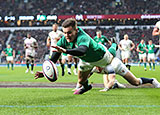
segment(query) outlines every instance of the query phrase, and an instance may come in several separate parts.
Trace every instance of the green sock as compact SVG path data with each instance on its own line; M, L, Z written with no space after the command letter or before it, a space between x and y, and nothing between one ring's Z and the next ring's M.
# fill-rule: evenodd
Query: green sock
M115 57L116 55L116 48L117 44L116 43L112 43L111 47L107 50Z
M144 63L144 68L146 68L146 63Z
M8 62L7 67L9 70L9 64Z
M151 63L150 62L149 64L150 70L152 67Z
M155 69L155 63L153 63L153 69Z
M14 64L12 62L11 66L13 71Z

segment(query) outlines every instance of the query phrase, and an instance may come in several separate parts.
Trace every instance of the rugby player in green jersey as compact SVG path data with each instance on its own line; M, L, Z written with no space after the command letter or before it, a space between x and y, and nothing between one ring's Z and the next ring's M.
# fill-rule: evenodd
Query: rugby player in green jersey
M139 55L140 65L143 61L144 65L144 70L146 71L147 70L146 67L146 52L147 48L146 50L146 45L144 41L144 40L143 38L140 42L140 43L137 48L137 52L139 52Z
M159 47L160 47L160 45L158 45L152 44L152 40L149 40L148 43L147 48L148 54L147 58L148 56L148 61L150 68L151 71L152 69L151 61L152 59L153 66L153 70L155 70L155 57L154 48Z
M102 45L95 42L88 34L84 32L81 28L77 27L77 23L75 19L69 18L64 21L62 25L63 33L64 31L64 36L57 42L57 46L52 46L57 49L52 55L52 56L50 60L55 63L58 59L60 57L61 53L66 53L77 57L81 59L80 63L79 64L78 77L78 81L83 87L78 89L73 93L76 94L82 94L86 92L91 89L92 89L92 87L88 82L88 76L92 70L95 66L104 68L104 72L108 75L109 79L109 83L107 85L105 89L111 89L114 84L115 79L115 75L116 73L122 76L130 83L137 86L143 84L149 83L154 85L154 87L159 88L160 88L160 84L156 79L142 78L136 78L126 67L119 59L115 57L108 51L106 47ZM35 76L37 78L43 77L43 73L41 72L37 72Z
M9 65L11 62L11 67L13 71L14 67L14 63L15 51L12 49L10 45L8 45L7 48L5 48L2 52L6 57L8 70L10 66Z

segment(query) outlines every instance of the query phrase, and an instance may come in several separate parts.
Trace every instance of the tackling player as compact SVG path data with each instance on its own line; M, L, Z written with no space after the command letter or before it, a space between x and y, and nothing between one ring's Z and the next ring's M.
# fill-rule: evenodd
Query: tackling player
M124 36L124 39L120 41L119 46L118 44L120 51L121 49L121 55L122 61L126 66L130 71L130 65L128 64L128 60L130 57L131 51L134 49L135 45L132 41L128 39L128 35L126 33Z
M31 74L34 74L33 70L34 68L34 62L35 58L36 50L38 46L38 44L35 38L31 37L31 34L29 33L27 33L27 37L24 41L25 56L27 69L25 73L28 73L29 71L29 64L31 64Z
M11 47L10 45L7 45L7 49L6 47L2 52L6 57L8 70L10 66L9 65L11 62L11 67L13 71L14 67L14 64L15 52Z

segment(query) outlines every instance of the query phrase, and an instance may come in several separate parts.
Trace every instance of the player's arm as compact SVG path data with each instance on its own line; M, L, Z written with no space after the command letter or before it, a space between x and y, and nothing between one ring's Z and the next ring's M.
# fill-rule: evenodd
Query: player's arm
M122 44L118 44L119 49L122 51L123 51L123 49L121 45Z
M15 58L15 50L13 50L12 54L13 52L13 58Z
M152 36L160 35L160 30L156 27L155 26L152 32Z
M132 41L130 51L134 49L135 47L135 45Z
M47 47L50 47L51 38L48 36L47 41L46 45L47 43Z
M160 45L155 45L156 48L160 47Z
M139 45L136 50L138 52L143 53L143 51L139 50Z
M34 43L33 41L33 46L36 50L38 48L38 44L36 40Z
M109 45L112 45L112 43L108 38L104 36L104 37L106 41Z
M2 53L6 56L8 56L5 51L2 51Z
M65 49L59 46L51 46L56 49L58 50L54 50L54 51L62 53L66 53L74 56L82 56L87 52L88 48L88 47L84 45L81 45L77 48L69 49Z

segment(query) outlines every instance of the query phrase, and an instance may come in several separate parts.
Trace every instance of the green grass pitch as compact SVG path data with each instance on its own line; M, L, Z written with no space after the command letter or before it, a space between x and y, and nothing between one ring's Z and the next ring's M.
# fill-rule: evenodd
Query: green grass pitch
M73 95L72 88L0 88L0 114L3 115L52 115L108 115L150 115L159 115L160 105L160 89L154 88L142 88L120 89L114 89L107 92L99 92L100 88L94 88L90 91L82 95ZM33 75L29 73L25 75L25 67L15 67L14 71L9 70L5 67L0 67L0 82L40 82L49 83L48 79L43 78L35 80ZM154 77L160 81L160 67L157 66L155 71L144 71L143 67L132 67L131 70L137 77L146 77L150 78ZM68 75L66 71L66 76L62 77L59 71L59 77L56 83L76 83L78 77L74 75ZM94 74L89 81L95 83L103 83L102 75L98 74ZM116 79L120 82L125 84L127 83L122 77L117 75ZM37 70L41 70L41 67L35 67L35 71Z

